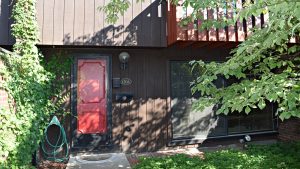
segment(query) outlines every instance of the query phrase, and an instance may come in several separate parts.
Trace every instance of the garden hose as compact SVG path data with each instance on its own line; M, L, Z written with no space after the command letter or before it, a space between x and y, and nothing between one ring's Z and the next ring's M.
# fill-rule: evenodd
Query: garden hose
M44 132L44 138L42 142L42 152L45 159L50 161L59 162L66 162L68 159L69 152L68 148L68 144L65 131L63 127L56 116L54 116L51 121L46 128ZM49 141L47 133L50 126L53 126L51 125L55 125L59 127L59 134L55 144L53 144ZM64 146L65 148L64 155L60 156L58 155L64 150ZM45 145L49 145L48 146L46 149Z

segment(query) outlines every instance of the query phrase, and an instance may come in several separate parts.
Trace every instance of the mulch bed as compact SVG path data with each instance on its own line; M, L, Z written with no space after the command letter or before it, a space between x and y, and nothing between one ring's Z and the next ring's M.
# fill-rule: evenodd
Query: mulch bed
M66 163L59 163L46 160L45 161L41 161L38 165L37 168L40 169L64 169L68 166L67 165Z

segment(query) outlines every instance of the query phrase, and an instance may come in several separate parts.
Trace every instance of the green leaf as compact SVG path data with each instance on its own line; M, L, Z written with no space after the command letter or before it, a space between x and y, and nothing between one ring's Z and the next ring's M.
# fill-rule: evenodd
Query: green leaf
M261 110L265 108L266 105L264 100L262 99L261 99L258 104L258 106Z
M251 110L250 107L247 106L245 110L245 113L248 114L249 114Z

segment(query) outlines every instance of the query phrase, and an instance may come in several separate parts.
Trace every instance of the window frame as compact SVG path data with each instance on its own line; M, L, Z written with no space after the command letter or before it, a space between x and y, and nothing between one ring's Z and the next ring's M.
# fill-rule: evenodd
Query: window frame
M272 125L272 129L270 130L260 130L247 132L243 132L231 134L229 134L228 129L228 123L229 119L227 115L217 115L219 116L223 116L225 119L225 125L224 123L225 130L224 135L212 136L207 135L207 138L203 139L200 139L194 136L179 137L174 138L173 127L173 113L172 98L173 100L172 93L172 63L179 63L177 62L187 63L192 60L169 60L168 63L168 70L167 70L169 78L168 79L168 84L170 93L170 130L169 128L170 134L169 132L170 137L168 143L169 146L178 145L194 144L201 143L205 140L210 139L219 139L224 138L237 137L247 135L255 135L270 134L274 134L278 133L278 116L276 116L276 111L275 113L274 107L277 106L273 103L269 103L271 104L272 113L271 119ZM227 82L222 82L225 83Z

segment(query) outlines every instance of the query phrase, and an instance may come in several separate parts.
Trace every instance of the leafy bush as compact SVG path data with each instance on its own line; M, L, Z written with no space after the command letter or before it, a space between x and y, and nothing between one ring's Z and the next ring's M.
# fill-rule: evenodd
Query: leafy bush
M204 159L197 157L189 157L186 155L180 154L172 156L167 157L163 157L141 158L140 163L135 166L134 165L134 169L227 169L268 169L272 168L281 169L300 168L300 143L286 144L288 143L281 143L267 146L250 146L247 150L243 151L233 150L224 150L215 152L211 152L205 153Z
M15 38L16 42L13 47L13 53L0 53L0 58L3 62L5 66L1 67L0 71L0 75L5 78L5 82L0 82L0 87L6 91L9 96L10 110L0 108L0 169L12 168L16 169L21 168L32 168L31 163L32 155L39 146L39 142L42 136L44 128L48 122L51 115L58 113L65 113L65 109L60 107L69 96L69 92L64 90L65 77L69 77L70 70L71 58L61 57L62 53L55 56L46 64L42 61L45 59L39 51L36 45L38 41L38 25L36 19L36 11L35 6L36 0L17 0L14 4L11 17L15 21L12 25L12 34Z

